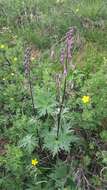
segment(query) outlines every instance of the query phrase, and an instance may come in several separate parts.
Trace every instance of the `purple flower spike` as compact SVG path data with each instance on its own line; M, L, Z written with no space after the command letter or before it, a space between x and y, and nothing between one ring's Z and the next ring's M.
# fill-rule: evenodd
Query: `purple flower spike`
M25 51L24 58L24 63L23 61L25 75L26 77L28 75L30 71L30 67L31 55L32 48L31 47L27 47Z
M65 54L64 49L61 50L60 60L61 64L64 64Z
M67 70L65 66L64 67L64 75L67 76Z
M67 52L67 59L69 63L72 58L72 56L71 53L72 55L73 43L74 43L73 40L74 29L73 28L69 28L71 29L66 33L66 38Z

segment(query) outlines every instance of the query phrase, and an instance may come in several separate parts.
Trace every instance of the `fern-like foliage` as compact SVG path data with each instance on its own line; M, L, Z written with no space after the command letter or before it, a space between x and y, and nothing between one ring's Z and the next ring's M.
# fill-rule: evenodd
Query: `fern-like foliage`
M21 140L20 139L19 146L20 147L21 147L25 149L25 151L27 151L30 155L32 153L35 148L36 146L37 148L37 143L38 145L36 138L35 140L35 136L34 138L31 134L29 134L26 136Z
M52 130L51 132L46 132L45 136L44 137L44 148L46 148L52 152L53 156L54 156L60 152L62 150L69 152L70 151L70 147L71 143L75 143L79 141L78 140L77 135L76 137L73 133L73 130L70 130L70 128L65 128L62 130L61 131L58 138L56 138L56 130Z
M36 107L38 110L39 115L42 116L46 115L47 114L52 114L54 110L55 106L56 108L57 102L55 100L55 95L53 95L53 93L43 88L36 88L35 103Z

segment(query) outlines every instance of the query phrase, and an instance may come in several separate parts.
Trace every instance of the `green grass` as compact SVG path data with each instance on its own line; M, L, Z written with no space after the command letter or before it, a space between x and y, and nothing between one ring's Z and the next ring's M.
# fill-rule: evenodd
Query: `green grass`
M0 151L0 190L85 190L89 188L106 190L106 185L105 181L107 177L107 152L106 148L107 130L107 53L107 0L29 0L0 0L0 92ZM75 26L76 30L75 36L72 63L77 66L75 70L71 69L71 63L68 67L68 71L66 79L67 84L63 104L61 100L64 90L64 84L63 65L60 64L60 51L65 45L62 40L70 26ZM31 56L31 61L27 69L30 67L30 75L25 77L24 67L25 47L32 46L33 50ZM57 137L59 111L62 105L61 122L59 133ZM82 96L89 96L89 102L85 105L82 100ZM37 166L32 166L32 159L37 159L39 162ZM53 60L50 55L52 46L54 51Z
M12 31L17 33L22 34L22 39L24 36L25 40L31 41L37 44L41 47L41 42L36 39L42 38L41 39L43 42L43 46L47 46L52 42L47 42L46 38L50 38L55 40L56 39L60 38L67 30L70 26L76 25L79 29L81 31L83 30L83 26L81 24L84 19L88 18L94 21L104 19L104 21L107 17L106 9L107 7L107 3L103 0L88 0L76 1L66 0L61 3L54 0L48 1L48 0L44 2L43 0L38 1L33 0L29 1L24 0L23 2L20 0L8 0L5 2L1 0L2 7L1 8L1 13L4 17L1 17L1 25L3 25L7 23L12 29ZM95 34L88 31L90 35L93 39L96 33L97 40L96 28L95 30ZM99 34L98 32L98 37L100 37ZM103 35L103 31L102 34L100 35Z

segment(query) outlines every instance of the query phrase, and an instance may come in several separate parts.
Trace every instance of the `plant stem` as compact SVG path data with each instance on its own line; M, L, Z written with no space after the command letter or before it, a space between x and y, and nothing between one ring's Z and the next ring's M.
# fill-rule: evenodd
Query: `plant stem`
M66 85L66 75L64 81L64 86L62 100L60 106L60 108L58 116L58 122L57 135L57 139L58 139L60 127L61 119L61 117L63 105L65 99Z
M33 95L33 91L31 79L30 71L30 69L28 74L29 74L28 78L29 77L28 81L29 80L30 93L31 97L32 105L34 116L36 115L35 108ZM38 127L37 130L37 136L39 140L39 145L40 149L42 149L40 135L39 134Z
M63 91L62 100L60 106L60 108L58 116L58 122L57 135L57 139L58 139L60 127L61 119L62 110L65 98L66 89L67 77L65 74L64 83L64 87ZM66 58L65 67L66 67L66 71L67 73L68 61L68 55L67 55L68 50L68 46L67 44L66 56L67 54Z
M35 108L33 95L33 92L31 80L30 70L29 73L29 82L30 92L32 104L33 112L35 116Z
M11 65L11 64L10 60L6 57L6 53L4 53L4 57L7 62L10 67Z

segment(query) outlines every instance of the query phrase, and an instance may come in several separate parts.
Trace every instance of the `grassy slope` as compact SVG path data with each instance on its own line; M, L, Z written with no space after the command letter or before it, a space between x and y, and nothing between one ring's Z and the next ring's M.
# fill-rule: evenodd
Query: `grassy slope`
M107 61L107 57L106 53L107 49L107 4L106 0L62 0L57 1L53 0L24 0L23 4L21 0L11 0L3 1L5 0L0 0L1 8L1 15L0 19L1 23L1 31L3 31L0 38L1 44L3 43L7 44L10 43L10 47L14 46L14 41L11 37L11 33L13 36L17 35L16 44L17 42L17 48L12 52L8 52L7 56L13 52L13 56L17 54L20 58L20 62L21 62L23 55L22 56L23 48L19 50L18 48L22 47L27 44L32 44L37 50L38 55L41 51L44 58L44 62L47 61L47 54L50 50L51 46L58 41L63 37L70 26L76 26L78 32L77 45L76 50L74 56L74 62L76 63L78 70L87 73L87 77L86 84L87 88L81 90L88 91L93 94L98 94L101 90L101 94L103 94L102 88L98 87L99 86L103 86L105 80L107 79L105 74ZM98 102L99 100L98 111L102 106L105 112L104 114L106 117L106 101L101 103L100 99L103 97L98 96L98 100L96 99L94 100ZM16 91L20 90L20 83L22 79L20 75L20 78L18 82L19 86L15 88L16 87L11 86L11 91ZM17 103L16 102L16 107L21 106L20 97L15 95ZM100 119L97 121L101 123L100 118L103 111L101 109L101 113L97 113L95 117ZM1 75L1 78L8 77L5 69ZM11 30L10 35L7 28L5 33L3 27L9 27ZM10 99L11 108L14 115L14 107ZM30 102L27 106L26 104L26 111L28 106L30 111L31 109ZM99 178L97 179L98 176L96 175L94 180L98 183ZM13 96L11 92L7 92L10 97ZM5 121L8 123L7 112ZM14 139L10 139L11 142L17 139L15 136ZM103 127L105 130L105 121L104 122ZM89 89L92 84L93 89ZM7 134L2 133L5 137ZM15 66L12 70L15 71ZM96 83L95 78L98 79ZM21 122L23 127L23 121L21 121ZM27 120L24 118L24 122ZM16 122L20 123L20 120ZM10 131L10 135L11 133L14 131ZM24 94L23 90L21 93ZM102 80L102 75L104 77ZM8 131L5 132L8 133Z

